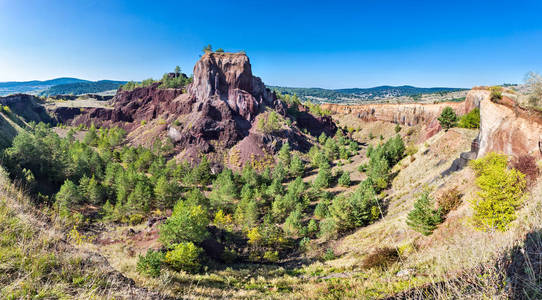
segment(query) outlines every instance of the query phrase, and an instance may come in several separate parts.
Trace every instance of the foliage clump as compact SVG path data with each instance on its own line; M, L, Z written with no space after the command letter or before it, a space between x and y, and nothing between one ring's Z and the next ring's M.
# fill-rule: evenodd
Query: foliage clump
M176 245L173 250L167 252L165 256L165 262L170 265L174 270L180 270L193 273L200 270L201 266L199 259L200 255L203 250L191 242L183 242Z
M429 191L425 191L416 201L414 205L414 209L409 212L407 219L407 223L412 229L421 233L427 236L431 234L442 221L441 212L440 208L439 210L433 208L433 204L429 195Z
M507 156L491 152L484 157L470 162L470 165L476 173L476 183L480 190L478 193L478 198L473 201L474 210L473 219L473 223L477 228L485 231L490 230L506 231L510 223L516 219L516 211L522 204L526 187L525 175L515 169L509 169L507 166L508 160Z
M446 216L449 212L458 208L462 201L462 195L456 187L450 189L443 192L437 200L437 204L442 216Z
M367 269L371 268L380 267L386 267L394 263L400 259L399 254L395 248L387 247L382 247L376 249L371 253L366 256L363 261L363 267Z
M459 119L458 126L462 128L467 128L472 129L479 128L480 126L480 110L479 108L475 108L468 113L464 115Z
M156 251L149 249L145 255L141 255L139 256L136 268L137 271L142 274L145 274L152 277L158 277L163 267L165 257L163 253L159 251Z
M446 131L451 128L456 126L458 118L455 112L451 107L447 106L443 110L441 114L438 118L439 121L442 128Z

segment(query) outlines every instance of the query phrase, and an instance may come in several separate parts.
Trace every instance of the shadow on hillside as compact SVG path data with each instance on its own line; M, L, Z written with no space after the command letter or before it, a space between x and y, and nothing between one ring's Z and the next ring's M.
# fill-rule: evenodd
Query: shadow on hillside
M522 244L513 248L508 259L508 265L506 269L506 281L509 286L509 295L510 299L542 299L542 230L537 230L527 234Z

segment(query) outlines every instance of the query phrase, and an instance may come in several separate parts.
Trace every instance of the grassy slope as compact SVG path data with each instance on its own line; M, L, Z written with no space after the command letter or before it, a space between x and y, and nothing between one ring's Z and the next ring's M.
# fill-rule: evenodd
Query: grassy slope
M133 282L112 269L104 258L94 253L79 249L71 244L66 234L51 227L47 217L33 206L22 192L10 184L3 173L0 177L0 298L5 299L39 298L52 299L102 299L140 297L153 297L157 300L159 295L136 287Z
M113 268L134 279L137 284L177 297L181 295L196 298L290 298L304 299L327 298L377 298L405 292L405 298L418 298L422 296L434 298L476 298L485 297L506 298L527 289L539 292L542 240L537 228L542 222L542 181L532 189L518 219L509 231L504 233L488 233L476 231L468 222L472 211L469 203L475 196L474 176L469 167L444 178L438 177L460 153L469 149L471 141L477 133L473 130L453 129L447 132L441 132L427 141L418 145L418 152L412 157L405 158L394 170L398 172L385 199L384 217L376 223L347 234L338 240L313 246L308 256L320 254L329 247L333 249L338 258L330 261L307 260L304 265L294 264L273 265L257 264L239 264L194 275L181 272L168 271L155 280L136 273L137 254L152 246L152 233L143 224L132 228L149 236L149 240L139 241L126 234L128 227L109 228L101 239L115 242L100 244L84 242L75 247L64 242L65 235L52 230L37 229L29 224L41 224L34 220L31 213L21 213L13 199L25 197L13 192L0 198L0 273L13 277L0 276L3 296L12 293L49 293L84 298L93 293L102 297L116 293L121 295L127 291L115 286L103 275L110 271L107 263L84 263L98 253L106 257ZM456 185L464 194L463 204L449 215L444 223L428 238L409 229L404 222L418 194L426 188L431 189L435 195ZM401 260L387 268L364 269L363 259L376 248L383 246L395 247L401 254ZM386 139L394 134L394 125L373 121L354 134L361 141L376 144L381 133ZM408 143L418 140L419 127L410 136L406 127L401 131ZM25 267L24 261L30 262L38 268ZM355 162L363 160L364 149ZM399 276L398 271L406 271L407 275ZM368 139L370 133L377 138ZM511 251L515 245L521 247Z

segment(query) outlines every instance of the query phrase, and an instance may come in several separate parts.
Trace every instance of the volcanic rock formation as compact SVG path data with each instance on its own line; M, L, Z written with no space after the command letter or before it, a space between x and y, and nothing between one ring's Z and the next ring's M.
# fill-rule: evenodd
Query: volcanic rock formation
M161 89L158 83L148 87L137 88L132 91L119 90L116 96L112 99L113 109L101 108L94 108L74 119L73 124L84 124L88 126L93 123L98 126L121 126L129 131L128 138L132 144L150 145L154 139L169 137L174 143L178 159L198 160L200 153L214 154L213 160L221 160L227 152L244 139L249 140L250 147L241 145L236 149L244 153L243 157L253 157L275 152L286 141L295 149L304 150L310 146L305 136L295 125L283 127L275 132L265 134L256 128L256 118L263 113L273 111L283 118L287 117L287 105L277 98L275 93L266 88L261 79L252 75L251 65L247 56L242 53L206 53L196 64L193 71L193 82L184 89ZM331 118L316 117L305 111L301 111L298 117L298 124L312 134L319 134L325 132L332 136L337 129Z

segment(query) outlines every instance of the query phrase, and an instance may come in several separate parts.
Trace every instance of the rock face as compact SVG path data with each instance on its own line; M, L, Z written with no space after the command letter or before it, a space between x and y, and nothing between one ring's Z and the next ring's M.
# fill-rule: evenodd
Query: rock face
M517 157L524 155L530 155L538 159L542 159L542 114L538 112L527 110L513 104L514 102L504 97L500 103L495 103L490 100L488 91L483 91L485 96L480 103L481 122L480 127L478 156L482 156L490 152L498 152Z
M22 117L28 122L33 121L37 123L39 122L50 123L54 123L54 121L49 115L42 104L40 99L35 96L26 94L16 94L7 96L3 97L0 97L0 104L9 107L13 112Z
M420 124L424 127L424 140L429 138L442 129L437 119L440 115L443 109L448 106L453 108L457 115L462 115L470 111L475 105L477 98L472 96L463 102L455 102L432 104L406 103L407 104L378 104L356 105L323 104L322 108L338 114L351 114L364 121L381 121L390 122L398 124L412 126Z
M129 131L128 139L135 145L150 145L154 139L168 137L174 142L177 158L197 161L201 153L215 154L214 160L221 160L228 151L238 144L247 159L254 156L264 156L277 150L284 142L288 142L296 149L302 150L307 148L308 143L303 133L294 125L271 134L264 134L257 129L256 117L265 112L273 111L286 118L287 107L284 102L280 101L273 92L266 88L261 79L252 75L251 65L247 56L242 53L207 53L195 64L193 82L186 87L186 91L179 89L160 89L157 84L143 88L137 88L132 91L119 91L112 101L114 109L95 108L75 118L73 124L82 124L89 125L93 123L99 126L120 126ZM332 136L336 130L336 126L330 118L318 118L307 112L301 112L298 122L299 126L314 134L325 132Z

